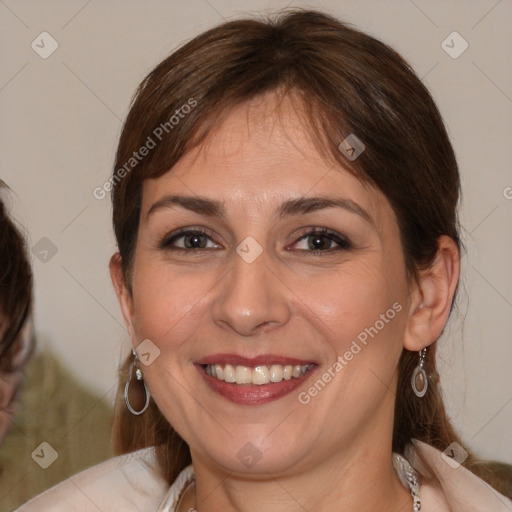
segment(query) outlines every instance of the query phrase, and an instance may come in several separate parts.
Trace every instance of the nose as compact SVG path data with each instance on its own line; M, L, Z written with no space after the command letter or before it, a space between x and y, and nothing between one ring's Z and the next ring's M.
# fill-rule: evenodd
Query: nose
M282 279L269 267L269 259L264 251L255 261L247 262L237 253L233 253L232 257L231 270L219 284L218 294L215 298L212 308L215 323L221 327L230 329L239 335L246 337L255 336L279 327L286 324L290 318L291 311L288 293L289 291Z

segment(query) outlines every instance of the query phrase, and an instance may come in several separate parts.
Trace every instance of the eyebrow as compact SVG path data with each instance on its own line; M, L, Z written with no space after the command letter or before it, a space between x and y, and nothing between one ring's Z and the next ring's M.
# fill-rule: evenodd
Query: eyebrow
M369 223L373 225L373 219L366 210L358 204L349 199L344 198L321 196L316 197L307 197L288 200L283 203L278 210L278 214L281 218L294 215L304 214L323 209L337 207L358 215Z
M199 196L166 195L151 206L147 214L147 217L160 210L173 208L175 206L179 206L185 209L192 211L201 215L224 218L225 216L225 211L223 202L218 201Z
M337 207L358 215L372 225L374 225L372 218L366 210L358 204L350 199L325 196L319 196L315 197L304 197L287 200L280 205L277 211L277 215L281 218L314 212L323 209ZM147 214L148 219L151 215L158 211L172 208L176 206L192 211L198 214L213 217L218 217L222 219L226 217L226 213L224 205L224 201L215 200L200 196L167 195L154 203L150 208Z

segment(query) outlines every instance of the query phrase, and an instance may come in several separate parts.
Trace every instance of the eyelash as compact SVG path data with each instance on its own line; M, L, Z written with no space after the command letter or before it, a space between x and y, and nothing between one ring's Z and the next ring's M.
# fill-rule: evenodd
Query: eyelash
M203 228L187 228L185 229L181 229L178 231L165 236L158 245L159 249L165 250L182 251L194 251L205 250L203 249L197 249L177 247L171 245L181 238L183 238L188 235L194 235L199 236L206 235L209 239L213 239L212 233L207 230Z
M329 254L343 250L347 251L353 248L352 242L345 236L327 228L308 228L310 229L299 236L299 237L292 245L296 244L311 237L326 237L331 241L337 244L339 247L322 250L307 250L301 249L297 251L312 254ZM176 241L189 235L206 236L215 243L213 239L213 234L209 231L203 228L186 228L165 236L158 245L158 249L170 251L181 251L194 252L213 249L211 248L189 248L177 247L173 245Z
M353 244L346 236L327 228L312 228L301 235L294 244L311 237L325 237L329 240L336 243L338 247L325 250L299 250L302 252L308 252L311 254L325 254L344 250L346 251L353 248Z

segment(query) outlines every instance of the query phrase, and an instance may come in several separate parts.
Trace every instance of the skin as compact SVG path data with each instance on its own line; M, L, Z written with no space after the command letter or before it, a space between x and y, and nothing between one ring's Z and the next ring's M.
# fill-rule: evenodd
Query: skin
M321 158L289 99L278 103L272 92L235 108L203 146L188 153L164 176L144 183L141 216L131 278L132 294L123 281L120 258L114 254L110 264L112 278L134 347L149 338L161 352L151 365L143 367L144 379L161 411L190 446L197 484L181 500L179 511L194 507L200 511L236 510L325 511L413 510L410 494L401 485L390 463L397 366L402 349L418 350L436 340L446 323L459 274L459 256L454 242L441 236L438 255L432 267L418 274L417 282L407 277L396 218L386 197L378 190L361 184L355 176ZM298 390L272 402L257 406L237 405L210 390L192 363L200 358L217 353L233 353L249 357L270 353L316 362L314 373ZM396 302L403 308L306 406L298 402L298 393L306 390L346 352L357 335L374 324ZM367 212L369 219L343 208L332 207L280 218L276 212L285 200L317 196L347 198ZM195 213L177 205L148 212L154 204L170 193L222 201L225 211L224 218ZM201 250L160 248L160 241L179 228L207 228L207 247ZM300 239L313 228L324 227L346 236L353 244L348 250L322 236L324 252L308 250L308 239ZM254 238L264 250L253 263L246 263L235 250L248 235ZM249 442L262 456L250 469L236 455ZM183 245L183 237L174 243Z

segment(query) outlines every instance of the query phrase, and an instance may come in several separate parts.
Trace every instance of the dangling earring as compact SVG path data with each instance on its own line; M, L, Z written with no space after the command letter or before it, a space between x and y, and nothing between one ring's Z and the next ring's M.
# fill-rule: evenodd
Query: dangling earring
M127 381L125 385L124 394L125 402L128 409L133 415L139 416L145 412L149 405L150 399L150 395L145 383L143 379L143 375L141 370L138 366L138 358L137 354L134 349L132 349L133 361L131 362ZM143 408L139 411L137 411L131 406L129 398L129 390L132 379L133 373L135 367L135 375L136 381L142 384L144 392L145 398L145 402Z
M414 393L419 397L423 397L426 393L428 386L428 379L427 374L424 368L425 364L426 353L427 349L425 348L419 351L419 362L414 371L411 378L411 383Z

